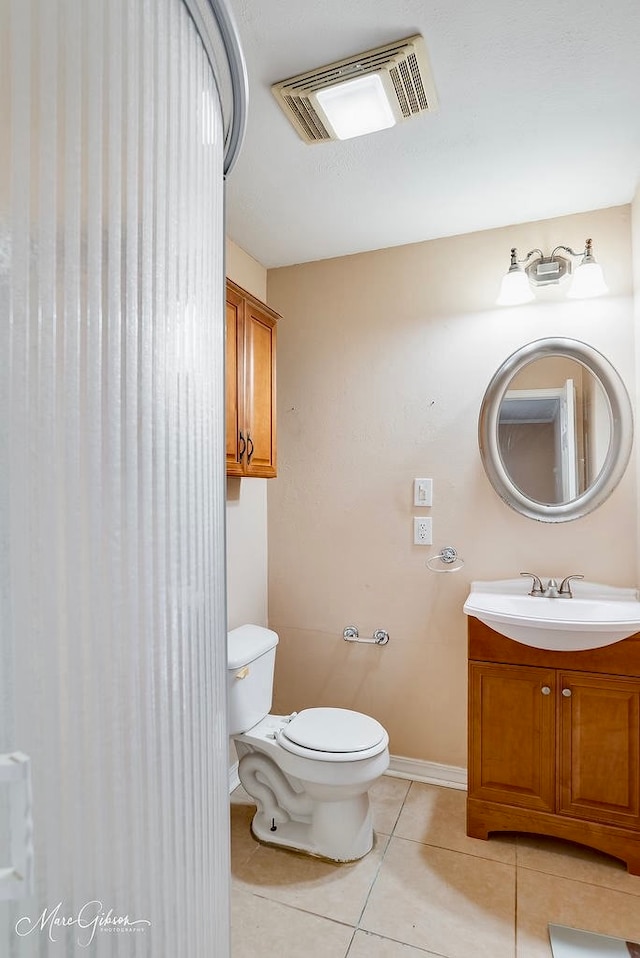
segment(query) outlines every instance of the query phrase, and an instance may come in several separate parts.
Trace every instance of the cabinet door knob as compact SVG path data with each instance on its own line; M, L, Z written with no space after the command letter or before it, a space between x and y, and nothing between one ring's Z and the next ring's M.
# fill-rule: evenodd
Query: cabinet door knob
M240 443L238 454L239 461L242 461L246 448L246 441L244 437L242 432L240 431L239 435Z
M541 689L542 694L544 695L548 695L552 692L549 686L543 686Z
M562 691L562 695L565 697L571 697L572 693L571 689L569 688L564 688Z
M254 444L249 433L247 437L248 453L247 460L247 464L250 464L252 457L254 453Z

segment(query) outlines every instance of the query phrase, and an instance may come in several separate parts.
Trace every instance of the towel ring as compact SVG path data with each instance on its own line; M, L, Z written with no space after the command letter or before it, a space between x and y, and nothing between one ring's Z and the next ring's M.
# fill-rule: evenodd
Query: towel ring
M458 554L456 549L452 547L443 547L439 553L430 557L426 560L425 564L429 570L435 573L444 573L460 571L464 564L464 560ZM446 566L443 568L438 568L431 564L438 560ZM460 563L454 567L452 567L455 562Z

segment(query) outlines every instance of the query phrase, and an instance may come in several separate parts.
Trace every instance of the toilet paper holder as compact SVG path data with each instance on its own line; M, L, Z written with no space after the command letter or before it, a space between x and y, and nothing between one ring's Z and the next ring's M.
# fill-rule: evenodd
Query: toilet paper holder
M367 644L386 645L389 641L389 634L386 630L380 629L376 630L371 637L360 637L358 628L353 626L347 626L343 631L343 638L347 641Z

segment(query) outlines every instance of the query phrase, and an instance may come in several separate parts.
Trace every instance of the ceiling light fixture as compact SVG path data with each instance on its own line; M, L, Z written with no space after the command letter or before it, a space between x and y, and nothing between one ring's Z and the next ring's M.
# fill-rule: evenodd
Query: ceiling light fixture
M498 305L519 305L534 299L533 290L539 287L559 284L574 273L567 294L567 298L590 298L605 294L608 290L601 267L596 261L593 255L591 239L586 239L584 251L577 253L568 246L560 245L553 250L550 256L545 256L540 249L531 250L522 260L518 260L516 247L511 249L511 261L508 271L503 278L497 301ZM580 263L573 270L573 259L580 259Z
M302 139L308 143L346 139L387 128L437 107L437 101L424 40L419 34L370 50L289 78L273 85L272 92L288 118Z
M338 139L343 140L395 126L396 119L380 75L376 73L354 79L320 90L316 95L317 102Z

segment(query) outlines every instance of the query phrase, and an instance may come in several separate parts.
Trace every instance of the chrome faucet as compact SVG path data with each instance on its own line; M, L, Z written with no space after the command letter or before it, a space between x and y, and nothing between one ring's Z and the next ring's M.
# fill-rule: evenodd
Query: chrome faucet
M540 578L535 574L528 572L521 572L520 575L525 576L531 576L532 580L532 588L528 594L535 597L562 598L572 598L573 595L570 584L571 580L584 578L584 574L572 574L564 578L559 587L555 578L550 578L547 583L546 587L544 587Z
M555 578L550 578L548 581L544 596L550 598L560 598L560 593L558 588L558 584Z
M544 596L544 589L540 578L536 575L532 573L528 572L520 572L520 576L531 576L533 581L532 582L532 588L528 595L535 596Z
M569 598L574 597L571 589L570 582L573 579L584 579L584 574L573 574L565 577L562 581L559 589L558 596L561 597L565 596Z

